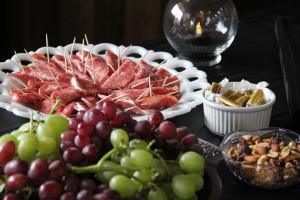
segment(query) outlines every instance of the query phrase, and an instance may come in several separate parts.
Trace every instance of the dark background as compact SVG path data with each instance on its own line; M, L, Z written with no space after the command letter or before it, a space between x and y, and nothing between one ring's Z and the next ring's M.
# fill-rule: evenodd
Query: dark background
M9 0L1 0L0 5L0 62L10 58L14 55L14 50L18 52L24 52L24 48L29 51L34 51L40 47L45 46L45 34L48 33L49 43L50 46L63 46L73 42L74 36L80 44L86 33L90 43L95 44L105 42L122 45L138 44L148 40L163 36L162 24L163 12L168 0L67 0ZM283 2L278 0L254 0L250 1L242 0L234 0L241 21L246 16L253 11L268 7Z

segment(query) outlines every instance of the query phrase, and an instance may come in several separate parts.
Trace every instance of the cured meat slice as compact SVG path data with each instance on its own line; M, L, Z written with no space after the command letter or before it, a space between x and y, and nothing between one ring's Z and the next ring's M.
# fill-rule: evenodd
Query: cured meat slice
M99 85L93 83L93 82L80 79L76 79L73 77L72 77L70 82L73 87L81 92L85 95L90 95L102 93L102 94L107 92L106 91L102 89Z
M55 63L59 68L65 72L66 72L67 68L66 64L65 57L61 55L53 55L51 59L53 63Z
M145 110L152 109L156 110L160 110L171 107L172 106L177 104L178 102L177 98L171 95L156 95L158 96L153 96L146 98L142 99L139 101L138 102L140 108Z
M31 56L31 57L35 63L37 63L39 65L44 66L48 64L48 58L43 55L43 54L36 53L32 55Z
M42 80L45 81L53 81L53 77L51 73L50 74L49 70L44 67L30 66L25 66L20 70L22 70L29 76L34 77L34 78L39 80L42 81Z
M150 90L146 89L127 89L123 90L113 90L109 91L109 94L115 94L111 97L118 99L118 97L122 98L123 97L129 98L133 100L137 99L138 98L145 98L149 96Z
M128 59L121 65L117 71L116 71L103 83L102 88L109 89L117 89L124 88L128 83L132 81L135 75L135 63L132 61Z
M171 76L170 72L163 68L159 68L154 74L151 78L154 80L165 79L163 78L167 77Z
M90 80L90 77L86 74L80 71L77 67L73 66L73 63L72 66L68 65L66 67L65 61L65 57L60 55L56 55L52 57L52 60L62 69L66 72L72 74L73 76L73 72L75 76L82 79L89 80ZM68 61L67 64L69 63Z
M142 59L138 64L136 73L134 79L135 80L145 78L149 76L151 77L155 74L154 73L152 70L155 68L144 61Z
M67 117L71 117L73 112L74 112L75 108L75 106L76 102L72 102L70 103L66 106L58 109L56 109L55 114L57 114Z
M113 67L115 71L118 69L118 61L119 57L115 54L112 52L108 50L105 53L106 57L106 61L107 65L109 65ZM120 65L122 64L120 63L119 63ZM120 60L119 62L121 62Z
M84 72L85 72L85 66L81 59L77 56L73 54L71 55L70 56L70 60L73 66L77 68L79 71Z
M108 79L110 71L110 67L103 62L97 59L88 59L87 61L88 73L93 80L100 85L101 85Z
M128 98L124 97L126 98L121 98L115 101L120 104L123 108L124 109L131 113L141 115L145 115L149 114L151 110L143 110L137 106L133 100L129 98Z
M61 74L60 74L56 76L56 80L60 83L65 83L70 85L71 83L70 84L71 78L75 77L71 74L69 73L63 73Z
M21 93L19 94L15 93L11 93L10 96L11 101L16 102L23 104L32 103L30 102L43 100L47 97L44 97L36 93L33 93L29 92L27 93Z
M72 87L68 87L61 90L58 90L52 93L50 97L55 100L61 100L61 104L66 105L73 101L78 99L82 97L83 95L83 93L76 89Z
M9 90L11 95L14 94L19 95L17 94L28 93L37 93L38 95L38 88L36 87L25 87L27 88L17 89L10 88L10 90Z
M80 99L90 108L94 108L96 104L99 100L100 99L94 96L88 95L89 96L85 96Z
M40 82L40 80L34 77L32 77L26 74L24 74L20 72L15 72L13 73L8 73L7 75L11 77L18 78L16 79L20 80L24 82L24 84L28 83L29 80L36 82Z
M76 101L74 107L75 110L77 111L84 110L88 110L89 108L84 102L80 101Z
M39 90L39 94L44 95L51 95L54 91L62 89L69 87L69 85L64 83L57 84L56 82L47 82L40 86Z
M56 103L52 100L50 99L44 99L46 100L36 101L34 105L33 103L32 109L39 111L37 112L45 113L49 113L54 105ZM59 109L58 107L57 109Z
M37 87L38 88L44 84L46 82L36 81L35 81L31 79L29 81L28 79L27 86L32 87Z

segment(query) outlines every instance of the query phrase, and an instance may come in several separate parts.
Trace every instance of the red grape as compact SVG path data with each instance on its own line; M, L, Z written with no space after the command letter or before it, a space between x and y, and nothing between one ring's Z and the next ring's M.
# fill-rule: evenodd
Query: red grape
M76 200L75 196L73 194L69 192L66 192L61 195L60 200Z
M74 142L74 139L77 134L78 133L72 130L68 130L70 131L67 131L61 134L60 137L61 142L70 141L70 142Z
M69 192L73 194L74 195L76 195L78 191L80 186L80 182L78 178L73 174L71 174L67 176L64 182L64 190L65 192Z
M152 128L154 125L154 127L158 127L160 124L160 123L164 121L164 117L162 113L160 111L154 110L156 111L151 112L148 117L148 120Z
M51 163L50 162L49 169L49 174L48 179L53 179L58 181L62 180L60 179L67 174L68 168L65 162L64 162L60 160L56 160Z
M177 140L181 141L182 138L187 135L192 133L192 131L187 127L181 126L183 127L177 127L176 129L177 135L176 133L176 138Z
M82 120L82 119L75 118L69 121L69 129L72 130L76 131L77 129L78 124L83 121Z
M80 134L84 134L89 135L89 136L93 134L94 130L94 126L92 124L82 121L84 122L80 122L77 127L77 133Z
M0 146L0 166L2 167L6 166L4 165L11 160L12 160L13 157L15 153L16 149L15 143L12 141L7 141L3 142Z
M28 173L28 177L36 183L41 183L45 180L48 175L49 171L48 168L48 164L46 160L41 159L37 159L33 161L32 161L29 168Z
M87 190L91 192L92 192L96 189L96 185L95 181L94 181L91 179L85 179L81 181L81 190Z
M108 120L112 120L115 116L117 109L117 108L114 102L110 101L105 101L102 106L102 111Z
M61 152L63 152L67 149L71 147L76 147L74 143L75 142L66 141L65 142L61 142L60 147Z
M101 139L108 139L110 136L110 134L113 129L111 125L106 121L100 121L102 122L98 122L95 128L95 132L98 134Z
M28 164L25 160L19 159L15 159L10 161L5 165L4 169L4 173L9 176L14 174L19 173L26 175L27 173L28 168Z
M98 149L96 145L94 144L90 144L86 145L82 150L82 153L87 160L92 161L97 161L98 157Z
M167 139L171 139L176 137L176 127L172 122L168 121L163 121L159 126L157 130L160 135L162 135L163 138L167 140Z
M82 110L78 111L76 118L79 119L83 120L83 117L86 111L85 110Z
M76 146L80 149L83 149L86 145L90 144L91 140L90 142L90 137L88 135L84 134L80 133L82 134L79 134L75 137L74 142Z
M21 200L21 197L17 194L13 193L9 193L5 195L3 200Z
M106 118L104 114L99 110L95 108L90 108L92 109L87 110L83 117L84 122L89 123L94 125L94 126L100 121L106 120Z
M112 126L118 128L125 124L126 116L125 112L123 111L117 111L114 119L111 120L110 123Z
M186 147L188 147L190 145L198 143L198 139L196 135L194 134L189 134L185 136L181 139L181 144Z
M19 173L9 176L7 180L6 181L6 185L7 189L8 189L12 191L19 190L23 188L27 185L28 181L28 180L27 176L26 176L22 174Z
M93 199L96 200L111 200L111 198L105 194L100 193L95 195L94 194Z
M77 164L82 160L83 156L81 152L76 148L75 147L71 147L67 149L66 149L63 154L63 157L66 162L72 164Z
M145 135L150 133L151 127L149 121L145 120L140 120L142 121L137 122L134 128L134 132L141 136L141 135Z
M93 200L93 195L90 191L86 190L83 190L79 191L76 197L77 200Z
M40 186L38 192L39 198L42 200L50 200L59 199L62 192L63 191L62 188L61 184L55 181L54 181L50 180L52 181L47 181Z

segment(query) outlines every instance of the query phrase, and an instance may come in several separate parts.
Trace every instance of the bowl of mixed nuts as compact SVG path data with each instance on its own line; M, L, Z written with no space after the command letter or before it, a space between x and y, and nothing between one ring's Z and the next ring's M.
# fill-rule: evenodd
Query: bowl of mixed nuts
M245 183L267 189L276 189L285 188L298 183L300 179L300 135L290 130L282 128L268 128L252 131L235 131L225 136L220 146L224 158L231 172L240 180Z

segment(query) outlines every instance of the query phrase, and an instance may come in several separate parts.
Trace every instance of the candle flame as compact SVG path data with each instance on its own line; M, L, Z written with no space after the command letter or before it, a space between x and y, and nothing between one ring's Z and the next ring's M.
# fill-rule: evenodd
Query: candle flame
M201 36L202 34L202 28L200 24L200 22L198 22L196 26L196 34L197 36Z

